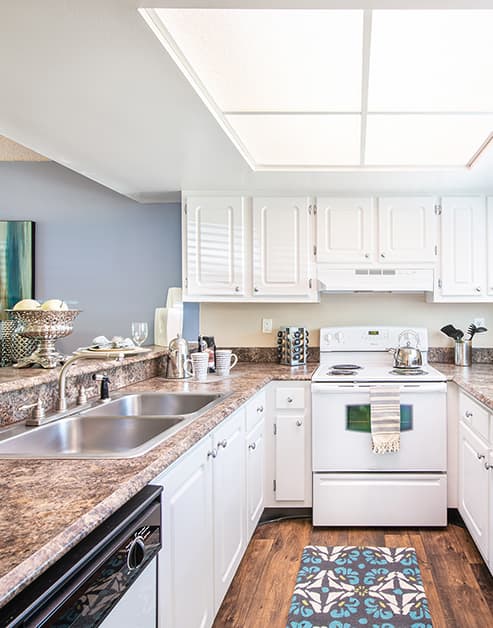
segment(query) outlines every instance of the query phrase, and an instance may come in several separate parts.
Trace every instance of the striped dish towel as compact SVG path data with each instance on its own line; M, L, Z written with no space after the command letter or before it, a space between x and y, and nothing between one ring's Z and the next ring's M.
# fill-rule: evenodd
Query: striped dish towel
M372 387L369 392L370 396L371 433L372 437L372 449L375 454L380 454L391 453L400 451L400 390L396 387Z

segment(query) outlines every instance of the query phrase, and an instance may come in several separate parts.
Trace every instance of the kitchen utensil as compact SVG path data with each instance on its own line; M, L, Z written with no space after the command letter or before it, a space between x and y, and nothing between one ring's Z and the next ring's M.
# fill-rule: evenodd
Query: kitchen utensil
M458 329L456 330L455 339L456 341L460 341L463 337L464 336L464 332L462 330Z
M470 339L466 340L460 340L455 343L454 361L455 365L460 366L471 366L472 362L472 343Z
M399 334L398 341L398 347L395 349L390 349L394 356L394 368L399 369L414 369L421 368L423 363L422 355L420 349L418 348L419 340L419 336L412 330L405 330ZM412 340L409 338L414 338L414 346L411 344ZM405 338L406 346L401 346Z
M473 323L471 323L468 327L467 331L469 335L469 340L472 340L474 336L478 333L483 333L487 331L487 328L483 327L478 327Z
M184 379L191 376L185 371L185 364L189 357L189 351L188 342L178 334L169 344L169 350L167 360L166 377L170 379Z
M185 370L189 375L193 376L193 379L197 381L204 381L207 379L208 369L208 363L209 357L208 352L196 352L192 353L190 358L186 360L185 365ZM192 369L188 371L187 365L191 363Z
M449 337L455 339L457 331L458 331L453 325L449 324L446 325L440 329L440 331Z
M477 327L476 330L476 334L479 333L483 333L488 331L487 328L483 327Z
M238 357L229 349L216 349L216 369L217 375L222 376L228 376L231 369L235 367L238 361Z

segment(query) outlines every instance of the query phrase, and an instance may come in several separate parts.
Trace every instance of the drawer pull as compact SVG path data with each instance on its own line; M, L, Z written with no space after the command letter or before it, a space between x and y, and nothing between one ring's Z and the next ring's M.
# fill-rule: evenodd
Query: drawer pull
M262 413L264 412L264 408L263 406L259 406L258 408L257 406L257 411L258 413Z
M256 444L255 442L250 444L249 443L248 448L252 451L256 449Z
M465 417L467 418L471 418L473 416L473 412L472 412L468 410L465 413Z
M215 449L213 449L207 453L207 458L208 458L212 457L213 459L216 458L217 454L217 450Z
M301 427L303 424L304 423L300 420L297 420L296 422L296 426Z
M478 460L485 459L485 455L479 453L475 454L477 455Z
M220 447L225 448L226 448L228 443L226 439L225 439L221 441L217 444L218 451Z
M484 467L487 471L493 468L493 465L486 462L484 463Z

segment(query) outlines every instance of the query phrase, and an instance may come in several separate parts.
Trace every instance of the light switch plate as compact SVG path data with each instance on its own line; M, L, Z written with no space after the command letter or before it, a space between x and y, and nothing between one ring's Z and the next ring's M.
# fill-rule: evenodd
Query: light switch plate
M476 327L485 327L485 318L483 318L477 317L479 318L474 318L473 322Z
M272 319L264 318L262 320L262 332L265 333L272 333L273 327L272 323Z

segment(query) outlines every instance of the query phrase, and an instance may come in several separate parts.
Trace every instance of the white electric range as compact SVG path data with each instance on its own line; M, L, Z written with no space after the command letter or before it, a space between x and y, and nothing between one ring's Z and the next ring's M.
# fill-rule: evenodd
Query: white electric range
M422 352L423 364L421 369L403 370L393 369L393 356L387 349L397 347L398 339L408 327L355 327L321 328L320 363L312 378L313 482L313 525L362 525L369 526L446 525L446 378L427 362L428 341L426 328L413 328L419 339L418 347ZM371 447L370 389L377 386L392 388L400 397L401 419L400 452L388 454L374 454Z

